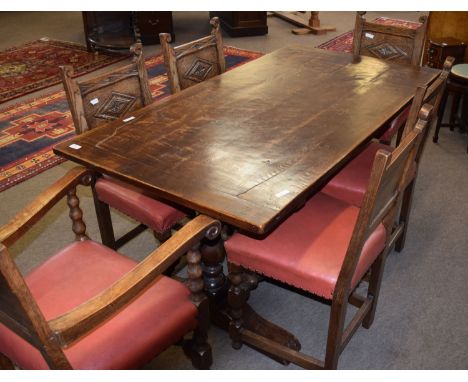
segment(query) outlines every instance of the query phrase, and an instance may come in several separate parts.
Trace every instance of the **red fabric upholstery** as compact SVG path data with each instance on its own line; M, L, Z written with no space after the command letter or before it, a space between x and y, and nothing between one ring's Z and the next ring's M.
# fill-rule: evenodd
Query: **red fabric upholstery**
M332 297L357 218L360 209L322 193L318 193L300 210L292 215L267 237L261 240L254 239L238 233L234 234L225 244L228 256L228 261L313 293L328 299ZM379 225L370 236L364 246L352 282L354 288L385 246L386 233L383 225Z
M152 229L157 232L164 233L185 216L185 213L159 201L143 194L142 190L120 181L109 177L102 177L97 181L95 186L97 193L99 199Z
M394 148L390 146L375 142L371 142L362 152L341 170L338 174L333 177L321 191L322 192L336 198L358 207L361 207L369 181L375 156L378 150L381 149L391 152ZM412 164L410 182L416 175L416 163Z
M408 118L411 107L412 106L407 106L391 123L389 128L385 131L379 139L381 142L389 144L395 135L400 129L401 128L403 128Z
M188 298L190 293L184 285L167 277L161 276L142 294L121 311L64 351L72 366L77 369L127 369L141 366L180 338L195 327L197 310ZM94 296L117 280L136 265L134 261L92 241L88 240L69 245L29 274L25 279L41 310L47 319L52 319ZM8 329L0 323L0 351L24 369L44 369L48 367L38 350Z

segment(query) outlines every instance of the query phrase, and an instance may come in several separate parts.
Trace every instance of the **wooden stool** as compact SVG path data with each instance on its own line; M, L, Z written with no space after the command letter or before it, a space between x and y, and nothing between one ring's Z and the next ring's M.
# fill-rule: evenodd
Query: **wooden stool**
M437 123L435 133L433 138L433 142L437 143L440 127L448 126L452 132L455 127L460 127L461 130L468 131L468 64L460 64L453 66L449 77L444 95L442 100L440 112L437 119ZM449 123L442 123L444 112L448 97L451 93L453 100L450 113ZM458 119L458 111L460 107L460 103L462 105L460 117Z

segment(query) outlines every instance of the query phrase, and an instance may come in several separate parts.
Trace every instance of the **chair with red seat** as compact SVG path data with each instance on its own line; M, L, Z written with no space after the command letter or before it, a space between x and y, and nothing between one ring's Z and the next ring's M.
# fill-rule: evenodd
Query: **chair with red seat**
M356 18L353 39L353 44L352 51L355 56L363 55L372 57L387 61L418 66L420 67L425 38L427 31L428 18L425 15L420 18L421 25L416 29L397 25L387 25L367 21L364 17L366 12L356 12ZM405 107L397 117L392 120L385 132L379 139L383 143L390 144L393 138L401 132L404 126L409 113L409 107Z
M80 81L73 79L73 69L70 65L61 67L62 78L77 135L108 122L125 117L131 117L131 113L152 102L152 98L143 57L141 43L136 43L130 48L134 55L134 62L130 65L115 70L88 80ZM93 186L93 192L100 231L103 243L112 248L117 249L148 227L152 230L158 240L163 241L171 235L171 228L185 217L186 213L146 194L143 190L107 176L103 176L98 178ZM109 206L114 208L141 223L140 225L122 237L116 240L113 229Z
M17 366L27 369L65 368L86 369L127 369L142 366L168 347L179 341L188 333L193 331L193 340L185 340L184 350L198 368L208 368L212 361L210 345L206 342L209 322L208 302L203 293L203 282L198 245L202 238L214 239L220 230L219 222L202 215L196 217L142 261L138 263L88 238L76 191L77 185L92 185L94 173L77 166L39 196L11 221L0 229L0 332L0 367ZM63 197L66 197L76 241L61 250L24 277L20 273L7 248L15 242L35 223ZM186 251L189 265L187 286L161 274Z
M402 189L418 147L430 113L430 107L424 111L416 128L404 138L400 146L392 153L381 150L377 153L372 171L370 184L361 209L322 193L315 194L302 208L287 219L265 238L259 239L236 233L225 243L228 259L230 280L229 301L231 312L230 334L234 348L239 349L244 342L282 359L295 363L306 368L337 368L339 356L359 325L369 328L373 322L386 255L393 241L392 224L398 209ZM308 292L327 300L332 300L328 334L326 356L324 361L288 348L243 327L243 308L251 290L243 274L245 270L255 272ZM370 268L371 273L367 296L359 295L355 290L360 281ZM344 327L347 306L348 302L360 308L346 329Z
M359 207L361 206L369 182L372 165L376 152L380 149L391 150L395 149L389 145L377 142L371 142L364 150L327 183L322 192L345 201ZM432 114L436 120L438 114L447 79L454 61L452 57L448 57L445 62L443 71L437 79L427 88L421 87L417 89L402 135L406 135L415 125L419 111L423 103L429 103L433 105ZM412 170L412 178L409 179L405 192L404 201L400 214L399 223L402 227L401 236L396 243L395 249L400 252L404 247L409 218L411 207L411 203L418 166L420 161L427 138L428 128L423 138L423 142L415 159L415 163Z

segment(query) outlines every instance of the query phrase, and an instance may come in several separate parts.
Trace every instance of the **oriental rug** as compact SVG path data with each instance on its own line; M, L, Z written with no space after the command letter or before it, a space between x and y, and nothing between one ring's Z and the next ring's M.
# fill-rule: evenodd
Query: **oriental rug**
M328 50L344 52L352 52L353 36L353 29L328 41L317 46L317 48ZM379 17L372 22L386 25L390 25L401 26L409 28L415 29L421 25L420 23L397 19L384 17Z
M0 111L0 192L40 173L64 161L64 159L54 155L51 148L56 144L74 136L74 127L64 91L60 90L33 100L23 102ZM170 95L164 62L162 55L146 58L145 62L148 72L148 76L153 97L156 102ZM224 47L228 71L263 55L262 53L243 50L232 47Z
M0 103L56 84L61 82L59 70L59 65L71 65L74 69L76 77L127 58L127 55L107 54L101 53L97 54L88 52L85 46L76 43L54 40L44 37L44 38L15 47L0 52Z

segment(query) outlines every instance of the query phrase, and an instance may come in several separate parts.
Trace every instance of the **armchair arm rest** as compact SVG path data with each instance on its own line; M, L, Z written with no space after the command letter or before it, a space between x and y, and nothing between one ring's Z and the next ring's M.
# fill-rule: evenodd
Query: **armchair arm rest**
M50 187L42 192L9 222L0 228L0 243L2 243L7 247L11 245L32 227L48 211L62 198L70 188L75 187L79 184L89 184L92 178L86 176L92 176L92 171L80 166L77 166L68 171L63 177L58 180Z
M221 227L219 222L203 215L199 215L185 226L124 276L99 294L70 311L54 319L49 322L50 328L62 345L66 346L91 330L127 304L149 285L156 277L160 275L177 259L197 244L205 237L212 239L218 235Z

